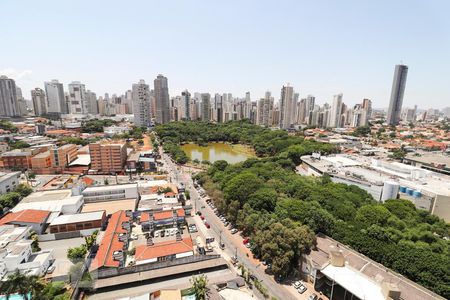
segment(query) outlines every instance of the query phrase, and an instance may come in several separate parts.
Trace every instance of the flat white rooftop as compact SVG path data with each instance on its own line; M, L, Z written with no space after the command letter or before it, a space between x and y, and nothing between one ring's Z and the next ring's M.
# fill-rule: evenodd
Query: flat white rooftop
M54 219L50 224L50 226L62 225L67 224L78 223L92 221L103 219L102 218L105 212L104 210L100 210L102 211L88 212L75 214L71 214L61 215Z
M382 294L381 287L371 280L359 272L347 266L341 267L336 267L330 264L324 268L321 272L360 299L369 300L385 300Z

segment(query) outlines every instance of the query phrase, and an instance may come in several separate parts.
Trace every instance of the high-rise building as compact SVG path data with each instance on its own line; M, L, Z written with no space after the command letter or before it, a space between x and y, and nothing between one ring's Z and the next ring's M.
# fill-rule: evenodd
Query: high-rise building
M287 86L283 86L281 90L280 113L279 124L280 128L285 129L291 128L289 127L294 124L295 107L294 102L295 104L294 95L294 89L288 84Z
M50 82L45 82L45 90L47 98L48 113L68 114L68 108L67 103L65 99L63 84L58 82L58 80L53 80Z
M148 84L146 84L144 80L140 80L139 83L132 85L132 94L134 117L134 122L135 126L141 127L150 126L151 120L151 108L150 89Z
M99 110L97 98L95 93L89 90L87 90L86 93L86 97L88 113L91 114L95 115L99 114Z
M404 65L396 65L394 75L389 106L387 116L387 123L390 125L397 125L400 120L400 116L402 108L403 98L405 89L408 70L408 66Z
M266 91L265 96L265 97L260 99L257 104L256 120L256 124L258 125L262 125L267 127L271 125L272 125L272 120L273 102L273 97L271 97L271 95L270 91Z
M86 95L85 85L81 83L78 81L74 81L68 85L69 91L69 112L72 114L87 114L88 112L87 104Z
M156 110L156 122L160 124L164 124L170 122L170 107L168 85L168 79L160 74L154 81L154 87Z
M342 100L343 94L339 94L334 96L331 108L329 120L328 118L328 127L339 127L341 126L341 122L342 104Z
M211 113L211 97L209 93L202 93L201 96L201 101L202 99L201 106L201 120L204 121L210 121Z
M35 116L41 116L47 114L47 109L46 96L44 90L43 90L39 88L35 88L35 89L31 91L31 96L33 104L34 112Z
M17 91L15 81L5 76L0 76L0 116L16 117L21 115L18 101L17 96Z
M182 92L181 106L182 108L182 119L187 120L191 120L191 110L190 106L191 102L191 94L187 91L189 90L186 90Z

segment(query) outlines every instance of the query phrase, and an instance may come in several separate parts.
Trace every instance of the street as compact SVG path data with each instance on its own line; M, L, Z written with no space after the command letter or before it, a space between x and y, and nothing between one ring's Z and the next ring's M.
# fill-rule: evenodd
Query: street
M236 255L240 264L241 263L255 276L261 281L271 295L279 299L299 299L297 291L293 289L287 289L291 286L286 286L276 283L273 277L265 273L264 268L259 261L253 258L252 253L242 244L242 239L238 234L232 235L210 208L205 201L199 195L193 184L190 174L180 172L178 168L166 154L162 153L161 156L163 158L166 169L168 171L173 183L183 183L186 189L190 190L191 203L193 203L194 211L200 210L207 221L212 228L207 229L199 217L195 216L196 223L199 230L204 230L208 231L208 235L215 238L216 243L220 240L225 244L225 248L222 252L217 245L214 249L227 260ZM301 299L305 299L303 296Z

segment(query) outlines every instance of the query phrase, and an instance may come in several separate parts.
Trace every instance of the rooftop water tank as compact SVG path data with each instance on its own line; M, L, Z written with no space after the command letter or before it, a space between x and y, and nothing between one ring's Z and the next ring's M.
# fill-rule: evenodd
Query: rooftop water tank
M413 192L413 197L418 198L420 198L422 195L420 191L416 190Z
M394 181L388 181L384 182L381 199L382 203L383 202L389 199L396 199L399 191L399 187L400 187L398 183Z
M399 189L401 193L406 193L406 187L402 186L401 185Z

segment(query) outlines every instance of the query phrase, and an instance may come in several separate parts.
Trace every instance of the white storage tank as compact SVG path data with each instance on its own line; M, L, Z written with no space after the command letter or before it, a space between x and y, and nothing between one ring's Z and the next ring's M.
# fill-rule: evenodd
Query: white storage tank
M399 183L394 181L388 181L384 182L381 198L381 201L384 202L389 199L396 199L399 191Z

